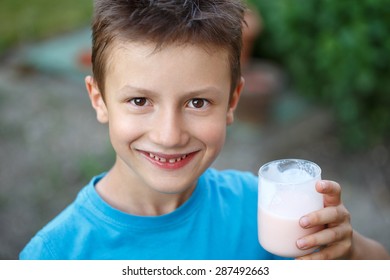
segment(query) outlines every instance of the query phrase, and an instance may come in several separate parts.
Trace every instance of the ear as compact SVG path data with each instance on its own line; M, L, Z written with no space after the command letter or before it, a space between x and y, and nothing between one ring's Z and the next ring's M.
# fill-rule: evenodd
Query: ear
M101 123L107 123L108 121L108 113L107 108L102 95L95 81L92 76L88 76L85 78L85 82L86 86L92 106L95 110L96 112L97 120Z
M245 81L243 77L241 77L240 81L233 93L231 97L227 114L227 125L229 125L233 123L234 119L234 112L238 104L241 93L244 87Z

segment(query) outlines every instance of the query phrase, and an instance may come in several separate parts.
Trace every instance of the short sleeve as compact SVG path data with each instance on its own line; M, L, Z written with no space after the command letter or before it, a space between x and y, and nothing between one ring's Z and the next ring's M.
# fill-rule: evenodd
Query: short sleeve
M23 250L21 252L19 255L19 259L22 260L48 260L55 259L51 251L45 242L43 238L39 235L38 235L34 237L33 237Z

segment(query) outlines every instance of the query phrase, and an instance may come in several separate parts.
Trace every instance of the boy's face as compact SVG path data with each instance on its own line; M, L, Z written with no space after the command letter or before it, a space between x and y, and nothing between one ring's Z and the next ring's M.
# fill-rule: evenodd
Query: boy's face
M90 78L86 79L88 91L99 121L108 123L111 142L117 155L117 159L113 168L119 170L123 181L135 188L152 190L161 193L182 193L193 189L199 176L208 168L218 155L224 143L227 124L232 123L234 110L237 104L242 86L242 81L230 99L230 71L226 51L219 49L206 52L202 47L191 45L179 46L171 45L155 52L154 44L124 43L116 43L108 60L105 84L105 96L104 101L94 81Z

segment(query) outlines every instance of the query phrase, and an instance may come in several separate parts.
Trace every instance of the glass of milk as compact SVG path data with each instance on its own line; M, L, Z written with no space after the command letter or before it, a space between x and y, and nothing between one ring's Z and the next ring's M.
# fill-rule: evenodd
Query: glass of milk
M299 219L303 216L309 213L323 208L323 196L315 190L315 183L321 179L321 168L316 164L307 160L295 159L282 159L267 163L259 169L259 189L258 212L258 231L259 241L263 248L276 255L287 257L299 257L313 252L316 248L302 250L297 247L296 241L300 238L320 230L323 227L318 227L307 229L302 228L299 224Z

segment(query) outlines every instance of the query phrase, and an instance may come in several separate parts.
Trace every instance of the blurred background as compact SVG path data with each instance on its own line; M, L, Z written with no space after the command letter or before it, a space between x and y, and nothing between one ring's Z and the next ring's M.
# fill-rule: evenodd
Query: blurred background
M390 35L390 7L385 0L340 1L336 0L307 1L301 0L249 0L252 11L247 14L248 27L244 30L243 72L246 80L246 87L237 111L235 123L229 127L225 147L214 165L217 169L233 168L257 173L258 168L269 160L291 157L312 160L322 167L323 178L339 181L343 189L343 201L351 213L353 227L364 234L381 242L390 250L390 143L389 139L390 123ZM73 200L79 190L95 175L107 170L113 163L114 155L108 139L107 127L97 123L84 86L84 76L90 73L90 34L89 27L92 10L92 0L72 0L55 2L48 0L1 0L0 5L0 259L17 259L19 252L34 234Z

